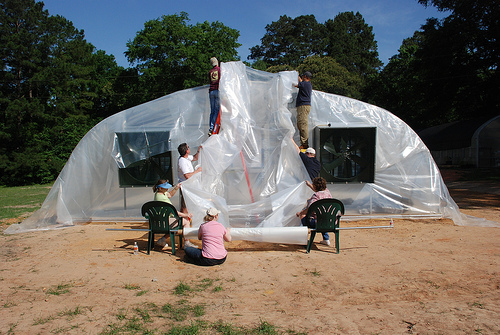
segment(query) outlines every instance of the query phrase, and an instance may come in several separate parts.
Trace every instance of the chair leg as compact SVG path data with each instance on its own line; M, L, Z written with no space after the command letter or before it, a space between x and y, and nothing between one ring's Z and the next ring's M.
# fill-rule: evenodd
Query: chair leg
M339 244L339 230L336 230L334 231L335 237L336 253L338 254L340 249Z
M147 253L149 256L152 244L154 241L154 233L151 231L149 231L148 236Z
M178 235L179 237L179 248L182 249L183 247L182 248L183 244L183 234Z
M175 255L176 252L175 247L175 234L174 232L170 232L170 240L172 248L172 255Z
M310 253L310 250L312 246L316 233L317 232L312 230L311 233L310 239L307 246L307 253Z

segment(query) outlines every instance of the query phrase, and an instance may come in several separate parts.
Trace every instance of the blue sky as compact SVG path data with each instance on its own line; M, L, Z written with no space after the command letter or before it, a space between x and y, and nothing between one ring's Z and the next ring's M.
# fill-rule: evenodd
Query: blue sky
M414 0L311 0L306 1L288 0L271 0L237 1L221 0L217 1L193 0L172 1L168 0L44 0L45 7L52 16L58 14L73 22L74 26L85 31L86 39L97 48L114 55L119 65L126 67L130 66L124 55L127 41L133 39L138 31L142 30L146 21L166 15L187 12L192 24L206 21L211 22L218 21L231 28L236 29L241 33L238 42L243 45L237 50L241 59L246 61L250 47L260 44L260 40L264 35L266 25L278 20L282 14L294 18L301 15L313 14L318 22L323 23L329 19L333 19L338 13L347 11L360 12L368 25L372 26L378 46L379 57L386 65L389 58L396 54L404 38L410 37L430 17L444 18L448 14L439 12L433 7L426 8Z

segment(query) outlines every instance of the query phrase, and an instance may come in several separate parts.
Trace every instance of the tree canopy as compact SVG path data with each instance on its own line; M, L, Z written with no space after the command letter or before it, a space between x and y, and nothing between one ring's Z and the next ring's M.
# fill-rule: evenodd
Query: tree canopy
M377 44L373 32L373 28L367 24L359 12L344 12L339 14L332 20L330 19L325 22L326 33L324 39L325 51L327 55L333 58L350 72L354 72L364 76L376 73L381 68L382 63L378 57Z
M299 16L293 19L283 14L276 22L266 25L266 33L261 40L261 45L254 46L250 50L251 52L247 59L262 60L269 66L286 65L297 67L305 59L310 56L321 53L322 36L323 26L316 21L314 15L307 15Z
M127 50L125 54L131 64L136 64L136 68L141 77L142 86L146 87L145 100L149 100L182 89L208 84L208 72L211 67L209 60L215 56L220 61L230 61L239 60L236 49L241 45L237 41L239 34L237 30L229 28L218 22L209 23L207 21L193 25L188 24L189 20L187 13L183 12L179 14L165 15L160 18L147 21L144 25L144 29L138 32L134 39L127 42Z
M118 70L113 56L107 55L103 52L96 52L94 46L85 40L83 31L76 29L71 22L60 16L51 16L43 8L43 3L30 0L1 0L0 5L0 59L1 63L0 76L0 183L10 185L51 182L56 177L74 147L85 133L101 118L116 112L110 98L112 94L108 89L110 79L106 75Z
M269 66L285 65L297 67L307 58L314 55L330 57L351 72L355 72L362 76L375 73L379 70L382 64L378 57L377 44L374 39L373 28L366 24L360 13L344 12L337 15L333 20L329 19L323 24L317 22L314 15L307 15L299 16L293 19L285 15L281 16L279 20L266 26L266 32L261 40L261 44L251 48L248 59L265 62Z
M266 26L266 32L261 40L261 44L251 48L248 58L255 61L254 67L271 71L290 69L307 70L313 72L315 89L321 89L329 93L341 94L362 100L367 77L377 74L382 64L378 57L377 44L374 38L373 28L366 23L360 13L344 12L337 15L334 19L330 19L323 23L318 23L313 15L307 15L299 16L293 19L285 15L281 16L279 20ZM307 69L303 66L307 64L313 68Z
M498 93L500 82L498 70L500 54L498 36L500 36L500 8L498 0L488 0L480 1L458 0L451 1L441 0L428 1L420 0L423 5L433 5L443 11L451 11L450 15L441 20L430 18L413 37L404 41L397 55L393 56L376 81L372 82L372 96L374 102L392 111L416 129L449 122L498 115L500 100Z

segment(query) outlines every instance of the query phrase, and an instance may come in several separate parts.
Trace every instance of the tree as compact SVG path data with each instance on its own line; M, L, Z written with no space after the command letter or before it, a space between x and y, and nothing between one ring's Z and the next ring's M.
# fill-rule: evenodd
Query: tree
M379 74L368 78L367 98L368 102L373 103L389 110L397 115L416 130L425 127L427 120L426 111L428 104L426 93L429 89L425 80L419 72L416 60L416 54L419 49L422 42L423 36L422 32L416 31L412 37L404 40L396 55L390 58L389 62Z
M217 57L219 61L229 61L238 60L236 49L241 45L237 41L239 35L238 31L227 27L219 22L210 23L206 22L189 25L188 13L183 12L179 14L164 16L158 19L147 21L144 25L144 29L138 32L135 38L127 42L127 49L125 53L129 62L136 65L137 70L141 77L141 81L146 90L144 99L149 100L178 90L206 84L208 83L208 72L211 67L209 61L210 57Z
M34 153L40 152L39 135L43 129L42 123L48 122L49 116L45 114L45 103L39 96L47 96L48 92L44 83L35 79L37 74L51 63L48 55L51 47L50 38L47 33L47 24L48 13L43 10L43 4L28 0L15 1L6 0L1 2L0 21L0 55L2 64L1 73L1 97L0 104L1 122L0 173L2 183L17 184L23 180L33 180L33 176L41 170L46 170L40 174L47 174L48 166L43 166L36 161L30 163L25 154L27 149L33 149ZM31 159L36 159L40 156L34 155Z
M243 62L246 66L251 67L258 70L264 71L268 70L267 71L273 72L267 69L270 68L269 64L260 59L259 59L251 63L247 61L243 61Z
M60 16L51 16L43 7L43 3L32 0L0 0L0 79L0 183L10 185L19 185L33 183L45 183L54 180L75 146L81 138L100 118L104 117L111 104L105 93L109 81L99 80L106 77L106 69L99 65L101 60L107 60L107 69L116 69L116 63L102 52L94 53L95 47L85 41L83 31L76 29L71 22Z
M357 99L361 99L361 91L363 80L358 74L347 71L347 69L336 62L333 58L326 56L321 57L316 55L307 58L298 68L299 74L309 70L313 75L313 86L315 90L341 95Z
M459 0L434 0L430 1L418 0L423 5L433 5L442 11L451 11L450 15L441 21L430 20L422 27L425 37L418 55L421 68L426 70L426 74L435 89L434 94L435 101L429 113L438 113L445 116L444 120L450 121L475 118L479 116L497 116L500 105L500 98L498 94L498 88L500 84L500 78L498 70L500 58L499 38L500 34L500 4L498 0L483 0L479 1ZM443 117L435 121L442 122Z
M359 99L364 99L365 85L367 78L377 74L382 63L378 58L377 46L371 27L366 24L360 13L345 12L338 15L332 20L328 20L324 24L318 23L313 15L300 16L294 19L284 15L278 21L266 26L266 33L261 40L261 45L252 47L248 58L256 61L251 66L261 70L266 69L271 72L286 69L302 69L311 71L314 76L315 89L320 89L326 92L340 94ZM306 69L305 64L314 68Z
M321 49L323 25L319 24L313 15L307 15L299 16L293 19L283 14L278 20L266 26L266 33L261 40L261 45L254 46L250 50L251 52L247 59L260 60L266 63L270 66L283 65L288 65L296 68L303 60L309 56L321 53Z
M371 85L373 101L389 109L399 116L415 129L419 129L452 121L472 119L479 117L492 117L498 114L500 103L498 92L500 78L498 73L499 53L498 45L500 8L497 1L488 0L480 1L447 1L443 0L427 1L418 2L426 6L430 4L437 6L439 10L452 12L441 21L431 17L413 37L404 41L398 55L394 56L380 74L379 81Z
M2 94L5 99L11 96L22 97L32 97L35 89L34 83L29 81L31 77L48 63L48 53L50 46L47 36L42 35L42 22L47 17L47 12L43 12L43 3L36 3L32 0L2 0L0 3L1 8L0 15L0 47L2 90ZM5 106L4 104L1 109L4 110Z
M364 76L378 72L383 63L378 59L377 42L375 41L372 27L366 24L362 16L358 11L355 15L353 12L344 12L339 14L332 20L325 21L325 31L324 42L326 55L332 57L349 71L357 73Z

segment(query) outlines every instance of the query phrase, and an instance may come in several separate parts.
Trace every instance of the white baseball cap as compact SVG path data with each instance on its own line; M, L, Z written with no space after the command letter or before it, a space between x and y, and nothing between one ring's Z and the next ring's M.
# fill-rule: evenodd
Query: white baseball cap
M308 147L310 148L307 148L305 152L308 153L310 153L314 155L316 154L316 152L314 148Z
M213 207L212 207L208 209L206 213L209 215L214 217L220 213L220 211Z

